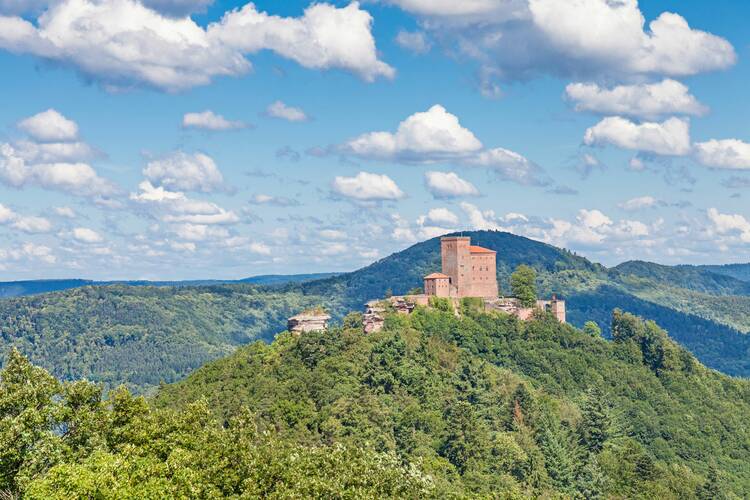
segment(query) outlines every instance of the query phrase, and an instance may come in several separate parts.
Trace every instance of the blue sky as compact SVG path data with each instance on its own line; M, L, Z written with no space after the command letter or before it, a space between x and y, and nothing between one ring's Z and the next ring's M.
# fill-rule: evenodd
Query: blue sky
M750 7L734 1L510 0L376 0L358 3L258 2L251 4L197 0L0 0L0 249L0 279L62 278L129 279L237 278L252 274L352 270L428 237L460 229L502 229L574 250L608 266L634 258L666 263L722 263L749 261L750 217L746 201L750 187L750 106L747 99L749 40L743 25Z

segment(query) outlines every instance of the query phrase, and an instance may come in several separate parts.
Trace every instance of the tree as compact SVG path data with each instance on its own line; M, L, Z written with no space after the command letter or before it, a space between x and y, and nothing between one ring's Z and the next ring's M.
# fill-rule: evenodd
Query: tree
M537 298L536 279L536 273L534 269L526 265L519 265L511 276L510 280L511 288L513 295L520 300L523 307L535 307Z
M465 401L459 401L448 408L445 415L447 422L447 435L440 453L447 458L458 470L461 474L465 473L469 465L473 462L482 459L488 451L489 437L486 429L481 421L477 417L472 405Z
M583 332L592 337L600 338L602 333L601 329L596 322L592 321L587 321L583 327Z
M575 446L570 438L569 431L555 419L548 416L543 423L543 427L538 439L544 458L546 469L556 488L568 492L574 487L578 463Z
M600 452L604 444L611 436L612 423L609 412L609 407L602 392L594 386L586 392L583 403L581 407L582 419L579 425L579 443L591 453L596 453Z

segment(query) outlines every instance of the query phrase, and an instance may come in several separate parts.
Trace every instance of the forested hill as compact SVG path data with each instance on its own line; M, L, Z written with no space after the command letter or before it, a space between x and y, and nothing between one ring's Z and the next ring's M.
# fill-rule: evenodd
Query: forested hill
M744 281L750 282L750 263L745 263L743 264L708 265L698 266L695 267L715 273L729 276Z
M0 356L15 345L35 362L66 380L85 378L112 386L123 383L140 392L181 378L203 364L255 339L269 340L286 326L286 318L308 307L323 304L337 320L351 310L361 310L363 303L391 292L399 294L421 285L423 275L440 269L439 238L434 238L398 252L357 271L317 280L279 284L280 278L262 278L274 281L274 286L239 283L204 286L165 287L112 285L83 287L54 293L0 300ZM577 326L594 319L608 335L608 317L614 307L622 307L660 322L673 338L693 352L706 365L733 375L750 376L750 337L740 332L750 330L750 296L735 294L743 290L736 280L706 271L692 271L688 277L668 269L652 270L648 263L633 264L610 270L565 250L504 232L479 231L465 233L475 243L497 251L500 288L508 293L508 276L519 263L531 264L538 272L538 287L543 295L557 293L566 299L569 319Z
M284 275L259 275L237 280L199 280L165 281L132 280L128 281L97 281L81 279L36 280L0 282L0 298L32 295L46 293L90 286L105 286L112 285L135 286L172 286L176 287L199 286L205 286L236 283L247 283L261 285L282 285L290 283L298 283L330 277L341 273L314 273L312 274Z
M259 427L274 429L281 437L314 446L339 443L356 448L393 452L408 463L418 463L445 496L465 493L506 497L559 498L747 498L750 494L750 384L706 369L654 324L620 312L613 320L614 342L592 337L547 316L526 324L506 315L484 313L465 308L460 319L450 311L419 309L412 316L389 315L384 332L366 336L361 331L361 314L346 317L343 328L297 337L284 333L271 344L258 343L242 348L229 357L206 365L181 382L160 388L155 405L179 410L192 401L204 399L222 422L246 407L254 411Z

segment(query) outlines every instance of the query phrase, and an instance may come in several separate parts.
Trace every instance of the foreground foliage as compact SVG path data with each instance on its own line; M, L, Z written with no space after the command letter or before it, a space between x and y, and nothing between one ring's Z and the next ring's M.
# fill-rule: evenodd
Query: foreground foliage
M543 316L526 324L503 314L486 314L466 308L461 318L448 311L420 309L410 316L388 315L385 331L370 335L361 334L359 314L346 317L343 328L295 337L282 333L271 346L257 342L222 360L206 365L184 381L162 388L154 403L163 408L187 408L194 400L206 400L216 416L226 422L244 408L253 408L260 426L274 428L286 439L313 446L342 444L396 454L405 464L418 464L442 495L494 495L503 498L742 498L750 495L750 430L745 423L750 412L750 384L707 370L654 323L617 311L612 320L615 341L607 341Z
M111 499L134 498L337 498L429 497L435 492L432 482L415 468L403 465L395 455L340 445L307 446L280 438L269 430L258 429L255 415L246 410L241 411L222 428L213 418L205 403L197 402L179 411L153 410L142 397L134 397L125 389L115 390L105 402L101 398L101 388L87 382L60 383L42 369L34 367L16 351L12 351L0 380L0 497L12 498L18 493L29 499L55 499L88 498Z

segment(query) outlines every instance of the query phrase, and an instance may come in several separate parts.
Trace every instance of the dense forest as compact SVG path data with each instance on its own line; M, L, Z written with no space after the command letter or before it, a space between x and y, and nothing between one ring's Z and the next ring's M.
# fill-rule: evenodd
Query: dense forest
M401 294L421 284L423 276L440 268L439 239L434 238L392 255L354 272L308 281L311 276L285 277L259 277L264 285L240 283L193 286L90 286L48 294L0 300L0 357L15 346L33 361L66 381L85 377L110 388L123 382L136 392L150 391L160 383L176 381L209 360L216 359L255 339L270 341L275 333L285 328L285 318L308 307L324 304L336 321L349 311L360 310L366 301L391 293ZM609 315L619 306L660 323L674 339L686 347L706 365L732 375L750 377L750 336L744 334L750 327L749 283L700 268L682 266L670 267L641 262L627 263L610 270L565 250L504 232L481 231L464 233L475 243L498 251L498 277L502 293L510 293L509 274L523 263L536 269L539 292L547 297L554 292L566 299L569 319L577 327L593 319L608 336Z
M689 499L746 498L750 493L750 432L745 421L750 412L750 383L721 375L702 366L654 323L617 310L611 320L612 342L563 324L544 314L525 324L508 315L476 311L471 301L464 301L459 317L449 310L420 308L411 315L388 314L383 332L363 335L360 313L347 315L341 327L296 337L284 331L270 344L259 342L241 348L227 358L209 363L181 382L163 386L150 402L117 388L103 400L101 388L86 382L59 382L13 350L0 377L0 491L29 498L218 497L417 498L638 498Z

